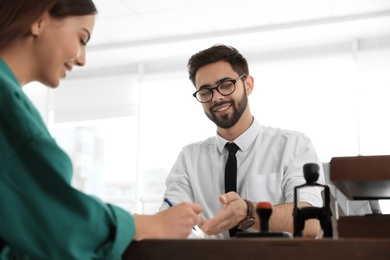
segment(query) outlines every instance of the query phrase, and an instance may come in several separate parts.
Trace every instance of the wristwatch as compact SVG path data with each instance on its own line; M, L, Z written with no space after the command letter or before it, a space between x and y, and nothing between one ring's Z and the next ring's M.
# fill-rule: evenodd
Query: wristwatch
M249 201L244 199L247 205L247 214L246 218L239 223L238 228L242 230L247 229L253 226L255 222L255 209L253 203Z

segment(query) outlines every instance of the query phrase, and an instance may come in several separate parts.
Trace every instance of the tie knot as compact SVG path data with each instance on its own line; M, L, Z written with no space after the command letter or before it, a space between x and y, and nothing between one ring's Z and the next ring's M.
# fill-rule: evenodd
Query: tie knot
M236 152L237 152L239 148L234 142L229 142L231 143L226 143L225 147L226 147L230 154L231 153L236 154Z

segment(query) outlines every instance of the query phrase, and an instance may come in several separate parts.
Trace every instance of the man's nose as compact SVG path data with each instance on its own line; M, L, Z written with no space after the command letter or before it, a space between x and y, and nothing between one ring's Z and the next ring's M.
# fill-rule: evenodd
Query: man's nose
M219 92L217 89L217 88L211 90L213 93L212 98L212 102L215 102L220 100L224 98L225 97L221 94Z

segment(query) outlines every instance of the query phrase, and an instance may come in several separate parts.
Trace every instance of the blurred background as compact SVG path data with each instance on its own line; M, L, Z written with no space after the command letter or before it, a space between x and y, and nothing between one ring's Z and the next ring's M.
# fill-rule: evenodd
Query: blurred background
M51 90L37 83L32 83L23 88L38 108L54 137L73 160L75 173L73 183L76 188L98 196L107 202L117 204L134 213L155 213L162 202L166 177L183 145L215 135L215 125L204 115L201 105L191 95L196 90L188 79L186 63L192 54L218 43L235 46L247 59L256 84L250 99L251 111L261 124L304 132L311 138L323 162L329 162L332 157L345 156L390 154L390 21L390 0L141 0L94 0L99 11L93 36L87 48L87 63L85 67L75 69L61 84L59 88ZM382 201L382 212L390 213L388 202Z

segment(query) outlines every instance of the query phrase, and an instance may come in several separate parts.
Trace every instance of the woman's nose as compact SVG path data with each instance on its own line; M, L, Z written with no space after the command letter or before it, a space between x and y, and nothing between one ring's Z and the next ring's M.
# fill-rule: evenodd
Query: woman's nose
M76 65L79 66L84 66L85 64L85 49L82 49L80 52L79 56L76 59Z

